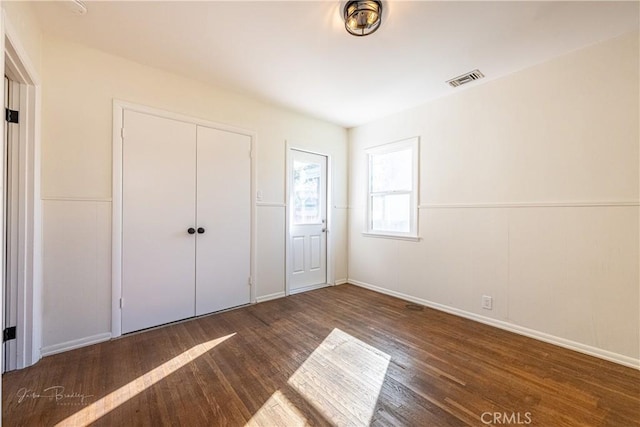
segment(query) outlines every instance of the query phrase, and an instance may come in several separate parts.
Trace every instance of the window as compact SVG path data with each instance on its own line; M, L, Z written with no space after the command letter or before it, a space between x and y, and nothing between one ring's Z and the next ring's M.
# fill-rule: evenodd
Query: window
M418 238L417 227L418 162L419 139L417 137L373 148L367 151L368 163L367 225L365 234L414 239Z
M293 165L293 200L294 208L293 223L297 225L306 224L320 224L322 219L321 210L321 164L309 162L294 160Z

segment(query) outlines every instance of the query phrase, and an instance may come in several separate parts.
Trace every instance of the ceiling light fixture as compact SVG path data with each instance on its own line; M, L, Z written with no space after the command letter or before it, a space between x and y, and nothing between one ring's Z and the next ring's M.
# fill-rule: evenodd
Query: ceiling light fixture
M345 29L351 34L355 36L365 36L373 33L380 27L382 19L382 2L377 0L355 0L351 1L347 1L344 7L343 16L345 23Z

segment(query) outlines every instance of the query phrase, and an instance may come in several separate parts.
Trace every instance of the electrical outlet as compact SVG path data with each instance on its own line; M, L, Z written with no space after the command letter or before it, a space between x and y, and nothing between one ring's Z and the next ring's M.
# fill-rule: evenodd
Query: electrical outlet
M491 296L483 295L482 298L482 307L483 309L492 310L492 298Z

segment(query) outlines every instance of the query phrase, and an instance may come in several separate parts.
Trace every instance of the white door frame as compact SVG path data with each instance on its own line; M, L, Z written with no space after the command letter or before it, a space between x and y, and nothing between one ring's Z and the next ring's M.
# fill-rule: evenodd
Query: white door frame
M111 337L117 337L122 335L121 311L120 302L122 295L122 241L123 197L122 188L123 180L122 171L123 137L122 133L123 125L123 115L125 110L134 111L202 126L245 135L251 137L251 183L250 198L251 220L250 270L251 274L250 285L250 303L256 303L256 291L255 287L256 279L256 204L254 195L256 194L256 157L255 153L257 136L255 132L206 120L195 118L180 114L115 99L113 103L113 138L112 191L112 318Z
M40 190L40 164L41 94L40 79L15 30L3 10L2 19L1 40L3 55L0 55L2 68L10 78L20 84L20 93L19 104L20 108L19 139L20 152L18 169L14 178L19 182L18 209L18 271L17 318L17 351L16 368L20 369L36 363L41 357L42 331L42 213ZM4 295L1 307L4 312ZM2 257L6 256L2 247ZM3 181L2 188L6 188Z
M326 213L326 270L326 284L319 285L318 288L334 285L333 257L332 218L333 205L332 198L333 193L332 166L332 157L328 154L303 148L285 141L286 158L285 167L286 171L285 202L286 209L285 218L285 293L286 297L291 294L291 290L290 285L293 272L292 262L291 235L290 229L291 221L291 209L290 192L292 185L291 179L292 157L292 150L299 151L326 157L327 161L327 190ZM310 290L310 288L302 290Z

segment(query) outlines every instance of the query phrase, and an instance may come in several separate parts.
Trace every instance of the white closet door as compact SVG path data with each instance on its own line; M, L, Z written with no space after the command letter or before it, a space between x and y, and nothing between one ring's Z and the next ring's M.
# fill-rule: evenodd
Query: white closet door
M188 228L195 227L196 179L195 169L196 159L196 125L125 110L124 115L123 162L123 207L122 332L126 333L194 316L195 312L195 256L196 234L188 234Z
M250 271L251 187L250 137L234 133L198 126L197 131L197 214L198 226L196 260L196 314L200 315L249 303L250 297L249 277Z

